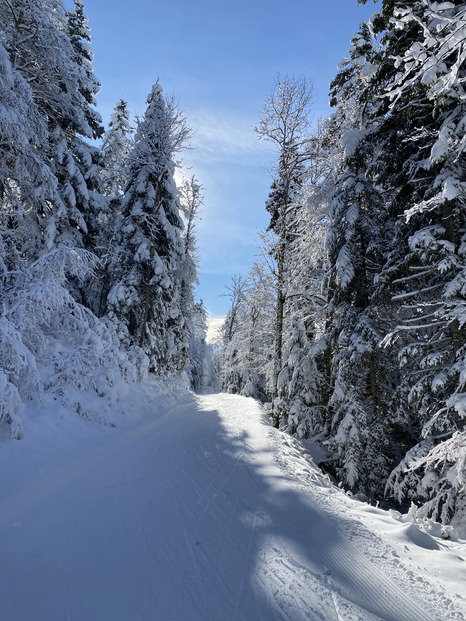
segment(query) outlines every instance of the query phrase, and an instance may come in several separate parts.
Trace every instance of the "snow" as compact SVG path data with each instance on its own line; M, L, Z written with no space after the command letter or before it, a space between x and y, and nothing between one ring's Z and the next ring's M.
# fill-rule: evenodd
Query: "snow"
M369 131L366 129L348 129L343 132L341 139L341 142L344 150L344 154L347 159L354 156L361 141L368 135Z
M9 440L6 426L0 427L0 603L0 621L178 620L182 621L367 620L415 621L462 619L466 613L464 586L466 578L466 542L442 539L440 527L358 502L334 486L316 467L302 443L271 427L259 403L233 394L193 396L179 384L162 384L152 380L133 386L116 407L113 428L85 421L50 399L39 409L28 408L24 416L25 437L20 441Z

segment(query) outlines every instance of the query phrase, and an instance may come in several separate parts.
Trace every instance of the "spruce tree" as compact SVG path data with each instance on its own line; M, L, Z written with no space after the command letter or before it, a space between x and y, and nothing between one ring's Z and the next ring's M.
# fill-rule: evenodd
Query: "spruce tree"
M128 158L133 146L132 134L134 133L129 121L130 117L126 101L121 99L116 105L111 117L109 124L108 129L103 136L100 148L101 159L99 177L99 188L102 193L110 197L118 197L123 194L127 184L126 171L126 167Z
M140 347L149 357L151 371L158 373L171 372L182 369L185 365L189 338L187 324L183 311L183 277L185 257L182 236L183 227L177 191L173 177L174 171L173 157L181 150L189 136L189 131L173 100L164 98L161 86L157 81L149 95L145 115L138 123L134 147L128 159L128 185L122 200L122 211L109 268L112 285L107 301L107 317L117 325L121 343L127 347Z
M465 513L463 432L465 413L463 397L465 353L465 275L464 244L466 191L464 157L466 136L464 124L465 108L464 78L466 70L464 55L466 13L463 2L439 3L430 2L395 3L389 29L387 50L393 60L392 80L387 90L393 122L403 123L407 143L411 148L398 166L398 180L404 182L404 191L394 203L394 209L405 217L403 253L395 253L391 265L394 296L400 310L398 327L386 338L386 343L396 342L400 359L410 380L407 397L418 417L419 441L392 476L389 486L400 497L406 495L424 503L424 513L442 521L458 520Z
M68 33L67 14L60 0L50 0L43 2L36 0L1 0L0 5L0 21L3 37L3 44L8 52L12 66L30 85L33 100L42 116L47 128L47 138L42 143L42 157L49 165L58 182L58 195L54 201L49 203L43 222L46 233L44 240L47 249L53 249L58 243L91 249L93 231L96 227L96 215L99 209L99 197L92 195L97 171L97 149L90 146L86 139L97 137L101 134L100 117L86 98L86 92L95 92L96 86L89 64L82 64Z
M328 285L328 305L325 338L326 389L323 395L326 418L324 427L332 453L333 467L339 478L352 489L380 497L383 493L383 484L393 466L393 449L390 436L392 425L390 414L392 399L390 387L394 388L398 374L395 358L379 347L386 330L392 328L390 298L378 296L377 281L384 265L391 233L391 218L386 209L385 197L378 183L378 167L380 128L384 113L384 104L378 92L381 49L373 31L373 24L363 24L359 32L353 39L349 58L342 63L340 72L332 83L332 104L337 106L333 121L338 125L343 158L339 164L330 201L330 220L327 243L330 267Z
M48 140L48 127L33 98L31 88L21 74L12 67L9 56L4 47L0 43L0 97L2 104L0 108L0 131L3 138L0 149L0 224L5 253L3 259L5 270L20 270L32 260L36 259L43 248L46 235L48 218L55 205L60 203L57 181L43 152L43 145Z

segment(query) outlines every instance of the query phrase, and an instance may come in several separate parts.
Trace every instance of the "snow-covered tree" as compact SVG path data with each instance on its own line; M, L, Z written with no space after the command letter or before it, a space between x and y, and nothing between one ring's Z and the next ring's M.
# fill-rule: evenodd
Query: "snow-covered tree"
M40 403L46 390L83 417L110 424L112 410L127 382L140 379L136 366L115 345L116 337L112 330L105 326L87 309L76 302L67 289L67 282L70 276L84 282L95 262L95 257L86 251L61 247L45 255L22 271L2 270L0 281L0 302L3 310L0 319L0 338L2 345L0 355L0 382L3 388L0 398L0 422L9 422L12 436L19 438L22 434L21 414L28 403ZM138 366L141 370L144 365L140 362Z
M196 391L205 390L216 385L214 354L211 346L206 343L207 329L207 313L202 302L195 302L194 291L195 287L198 283L198 249L195 228L199 217L199 212L203 202L203 189L195 177L191 175L190 179L184 179L180 185L180 203L184 226L182 238L184 247L184 263L182 281L182 307L183 313L187 320L189 333L189 340L187 373L191 380L191 387Z
M228 292L224 295L230 299L230 307L228 311L224 322L221 328L222 342L222 391L233 393L240 393L243 385L243 374L244 370L242 361L239 356L239 334L241 333L245 315L245 302L247 287L245 279L240 275L234 275L231 279L231 283L225 286Z
M385 481L393 465L392 420L391 416L393 393L399 375L395 355L379 348L380 341L392 326L393 314L389 297L380 295L377 282L385 262L393 231L393 220L386 208L387 197L379 183L380 132L385 112L385 103L379 94L381 57L383 52L372 23L362 23L359 33L353 38L349 58L340 63L340 71L332 84L332 104L337 107L327 130L337 129L342 157L332 178L333 189L329 202L330 214L327 243L329 257L328 300L324 354L326 378L323 405L325 416L324 429L331 452L331 461L338 478L353 489L379 496L384 493L380 481Z
M394 276L395 300L400 306L399 324L384 341L398 344L400 361L411 380L408 398L417 413L422 432L420 440L392 475L389 486L399 497L405 495L424 503L424 512L444 521L465 519L466 499L464 494L465 454L463 432L465 416L464 402L466 333L465 328L465 207L466 203L465 160L466 131L464 120L466 113L464 83L466 73L465 48L466 11L463 2L426 2L395 3L389 25L388 50L394 60L393 79L388 88L392 119L404 125L406 142L412 146L400 164L398 178L404 180L406 189L397 205L405 220L403 254L397 253L391 265ZM406 117L406 105L410 107L409 123Z
M275 407L282 428L301 437L320 433L322 416L321 407L322 382L323 376L320 362L322 346L321 339L324 327L326 305L325 288L326 261L325 240L328 218L328 205L320 191L319 179L308 179L308 184L302 190L295 204L295 221L292 227L294 234L289 247L289 281L287 289L286 302L287 311L284 329L282 369L278 379L278 397Z
M246 278L234 276L228 288L231 305L222 328L222 336L221 365L224 391L254 397L264 402L270 401L272 392L273 362L272 350L274 333L273 324L275 305L275 281L272 271L273 267L268 254L270 233L262 236L261 249L263 254L252 266Z
M135 137L135 144L128 163L128 185L122 200L122 211L109 268L112 286L108 296L108 319L116 323L121 342L127 347L140 346L149 357L151 370L157 373L170 372L184 368L189 340L187 321L183 311L183 279L185 275L185 252L182 236L182 223L178 194L174 180L174 155L181 150L190 134L185 121L172 99L165 99L160 85L157 81L149 95L144 118L139 121Z
M94 137L102 136L103 131L101 116L96 112L94 108L97 104L95 97L98 93L100 89L100 82L94 74L93 69L93 52L90 46L91 42L91 32L87 16L84 12L84 4L79 0L74 0L75 7L75 11L67 11L67 27L66 31L69 37L74 50L74 61L83 71L78 72L82 83L79 88L81 94L89 106L83 108L88 123L93 132Z
M103 136L100 148L101 158L100 180L99 187L104 194L111 197L117 197L123 194L127 184L126 169L126 165L133 146L132 133L133 135L133 129L130 124L130 117L126 101L121 99L116 105L109 124L108 129Z
M42 150L43 143L47 141L47 126L33 98L31 88L21 74L13 68L5 48L0 43L0 131L2 138L0 149L0 225L4 248L1 259L6 265L6 269L21 269L22 262L35 259L43 247L46 234L46 224L54 206L60 202L57 181Z
M182 289L183 308L185 316L189 317L194 306L194 287L198 282L197 270L198 268L198 250L195 229L199 217L199 212L204 200L202 187L194 176L189 179L184 179L181 184L180 191L180 205L184 226L182 237L184 249L184 259Z
M277 79L274 90L267 100L259 123L255 130L258 137L271 143L277 151L278 157L277 176L273 183L266 207L271 217L269 228L277 236L273 251L277 274L275 317L273 390L273 402L278 396L278 378L283 366L283 342L286 296L288 281L289 243L293 236L291 224L294 220L293 202L304 183L304 171L306 163L312 158L313 146L310 137L310 110L313 99L313 89L304 78L296 79L287 76ZM280 423L279 413L273 413L274 423L277 427Z
M218 389L218 377L217 360L216 355L212 346L206 342L207 326L207 312L202 301L193 305L190 320L190 339L188 351L188 363L186 368L186 372L190 381L191 388L196 392L200 392Z
M100 117L86 98L86 93L96 93L96 87L88 57L86 64L80 63L80 59L68 33L68 15L61 0L0 0L0 29L2 33L2 42L9 55L12 68L20 73L31 89L32 98L47 128L47 134L41 145L42 157L49 165L58 182L58 196L56 200L47 204L43 220L46 248L51 249L58 243L76 246L92 246L92 231L96 228L95 213L99 210L91 195L97 171L96 161L98 152L86 139L98 137L101 133Z

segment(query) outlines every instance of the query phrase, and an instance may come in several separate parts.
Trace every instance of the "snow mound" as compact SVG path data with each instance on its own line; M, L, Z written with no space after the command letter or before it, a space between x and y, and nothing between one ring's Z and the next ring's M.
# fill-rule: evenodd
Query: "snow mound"
M441 549L439 545L433 537L427 533L419 529L415 524L411 523L412 524L406 524L399 528L398 531L395 531L400 542L404 542L418 546L427 550L439 550Z

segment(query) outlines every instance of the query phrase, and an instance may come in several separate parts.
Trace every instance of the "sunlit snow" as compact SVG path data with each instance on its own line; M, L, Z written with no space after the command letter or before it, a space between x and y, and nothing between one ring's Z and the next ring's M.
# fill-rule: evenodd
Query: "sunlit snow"
M116 428L77 419L76 414L52 404L25 413L27 433L21 443L0 437L0 472L2 491L0 502L0 619L6 621L123 621L326 620L417 620L462 619L466 612L464 595L466 546L452 531L431 523L420 524L395 512L389 513L354 500L332 484L316 467L300 442L272 428L260 406L252 399L226 394L195 397L176 384L169 387L150 382L133 387L115 416Z

